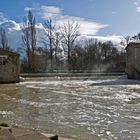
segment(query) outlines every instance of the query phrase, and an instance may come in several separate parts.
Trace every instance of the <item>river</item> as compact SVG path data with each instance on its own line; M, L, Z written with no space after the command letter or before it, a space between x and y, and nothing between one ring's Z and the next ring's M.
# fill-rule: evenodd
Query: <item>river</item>
M75 80L56 78L53 79L49 78L30 78L24 81L17 84L0 84L0 122L8 122L10 125L25 128L39 130L43 132L57 133L63 135L78 135L82 132L92 134L96 134L103 138L107 138L119 140L140 140L140 81L134 80L129 80L123 77L114 76L100 77L99 76L91 80L90 77L85 80Z

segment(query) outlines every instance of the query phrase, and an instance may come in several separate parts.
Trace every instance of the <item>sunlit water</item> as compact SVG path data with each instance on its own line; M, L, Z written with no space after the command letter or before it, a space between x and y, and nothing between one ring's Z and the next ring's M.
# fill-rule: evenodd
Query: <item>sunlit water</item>
M36 79L36 78L25 81L18 84L0 85L0 121L6 121L12 125L27 128L40 130L46 132L66 134L70 133L73 130L90 133L92 134L96 134L102 137L109 137L114 139L123 140L140 140L140 81L128 80L123 78L119 79L113 79L110 77L102 78L101 81L99 76L98 79L88 80L55 80L44 78Z

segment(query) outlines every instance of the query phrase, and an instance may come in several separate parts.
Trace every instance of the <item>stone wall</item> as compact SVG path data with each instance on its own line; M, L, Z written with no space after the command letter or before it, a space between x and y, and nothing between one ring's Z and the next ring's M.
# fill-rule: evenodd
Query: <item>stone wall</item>
M15 82L19 82L19 56L17 55L12 55L8 56L8 55L6 56L8 57L5 64L1 64L0 67L0 83L6 83Z
M15 82L19 82L19 74L18 69L15 65L11 64L9 65L1 65L0 68L0 82L2 83Z
M135 79L140 79L140 43L129 43L126 49L126 73L128 76L128 78Z

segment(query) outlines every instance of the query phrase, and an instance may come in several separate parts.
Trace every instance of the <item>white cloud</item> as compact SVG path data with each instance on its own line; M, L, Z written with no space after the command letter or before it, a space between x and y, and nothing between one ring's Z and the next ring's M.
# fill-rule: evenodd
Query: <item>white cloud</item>
M115 14L117 14L117 12L115 11L110 12L114 15Z
M53 6L48 6L42 5L39 9L38 7L38 12L41 16L41 18L45 20L45 19L52 18L56 18L60 15L62 10L60 8Z
M107 25L100 24L95 22L83 19L78 17L66 16L59 16L59 20L57 20L57 24L61 24L65 23L69 20L71 20L79 22L81 25L80 30L83 34L77 38L81 39L80 41L83 45L82 41L85 39L90 39L92 38L97 39L102 42L111 41L112 41L115 46L120 50L124 50L124 46L126 46L121 44L125 44L125 39L121 36L114 35L112 36L97 36L96 33L102 28L106 27ZM4 27L6 29L8 37L9 43L9 44L12 48L16 50L19 47L21 47L22 41L22 32L20 26L23 23L16 23L15 21L5 18L6 19L4 23L1 23L0 21L0 27ZM43 46L44 48L44 44L42 42L41 44L43 38L44 41L46 38L45 34L46 34L44 26L43 27L42 23L38 23L36 26L37 30L37 46ZM2 16L2 20L4 18L1 13L0 12L0 17Z
M25 7L24 9L25 11L29 11L29 10L33 11L33 12L36 16L40 16L41 18L45 20L46 19L51 18L49 17L54 18L58 16L59 16L62 10L59 8L54 6L50 6L42 5L43 6L35 7Z
M102 42L111 41L118 50L123 51L125 49L126 45L126 41L124 37L122 36L114 35L110 35L112 36L96 36L93 38L100 40Z
M136 6L136 11L139 12L140 12L140 0L135 1L137 0L135 0L134 2L135 8Z
M138 6L138 2L134 2L134 5L137 6Z
M79 24L79 28L80 34L84 35L82 34L90 35L94 35L98 33L100 29L107 27L109 25L97 23L91 20L87 20L83 18L70 16L60 16L62 17L58 17L60 18L56 21L59 26L60 24L60 26L68 22L68 21L77 22Z
M101 36L93 35L95 36L87 35L81 35L83 36L79 36L77 40L77 41L80 45L84 47L86 39L87 40L92 39L96 39L96 40L101 42L102 43L106 43L104 42L110 41L114 44L113 45L118 51L123 52L125 51L125 48L127 44L126 45L126 41L124 37L123 36L115 35Z
M4 13L0 12L0 24L4 23L4 22L8 21L8 19Z
M78 22L78 23L80 26L80 33L83 34L90 34L94 35L98 33L100 29L107 27L108 25L95 22L96 21L88 20L83 18L72 16L67 15L63 15L62 10L61 8L54 6L49 6L43 5L39 7L28 7L24 8L25 11L32 10L35 16L39 16L44 20L45 20L51 17L53 19L55 19L57 24L60 25L64 25L62 24L68 22L68 20L71 21Z
M28 11L31 10L31 11L35 10L35 8L27 7L26 8L25 6L24 11Z
M92 39L96 39L101 42L103 43L109 41L111 41L113 43L114 47L115 47L120 51L124 51L126 46L126 41L124 37L123 36L115 35L101 36L95 36L97 35L93 36L86 35L79 37L78 41L79 41L83 44L85 43L81 42L81 38L83 40Z
M139 6L136 8L138 13L139 11L140 13L140 6Z
M43 14L49 14L47 13L56 14L57 15L61 13L62 10L60 8L53 6L43 6L45 5L41 6L41 11L42 9ZM45 17L46 17L46 16L45 15Z
M125 40L123 36L113 35L110 35L106 36L94 36L94 38L101 40L103 42L110 41L114 42L114 44L122 43L122 41L126 41Z
M84 19L85 20L81 19L79 22L80 26L80 30L81 34L90 34L94 35L98 33L100 29L107 27L108 25L97 23L92 21L88 21Z

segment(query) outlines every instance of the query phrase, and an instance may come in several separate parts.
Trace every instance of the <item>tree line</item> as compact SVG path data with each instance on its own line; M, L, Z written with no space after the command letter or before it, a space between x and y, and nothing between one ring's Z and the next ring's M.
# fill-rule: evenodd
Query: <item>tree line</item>
M47 20L44 25L46 32L46 40L43 40L44 47L37 46L37 40L36 21L35 17L29 9L27 16L23 19L23 23L21 27L22 31L22 40L23 44L22 48L26 55L21 61L21 71L24 72L64 72L68 71L79 72L91 71L100 72L117 72L124 71L125 67L125 52L120 52L114 45L111 41L103 42L96 39L78 40L79 36L80 36L79 31L80 25L76 22L72 21L68 21L62 25L58 27L55 23L51 18ZM5 30L2 27L0 30L1 48L5 49L9 49L8 41Z

